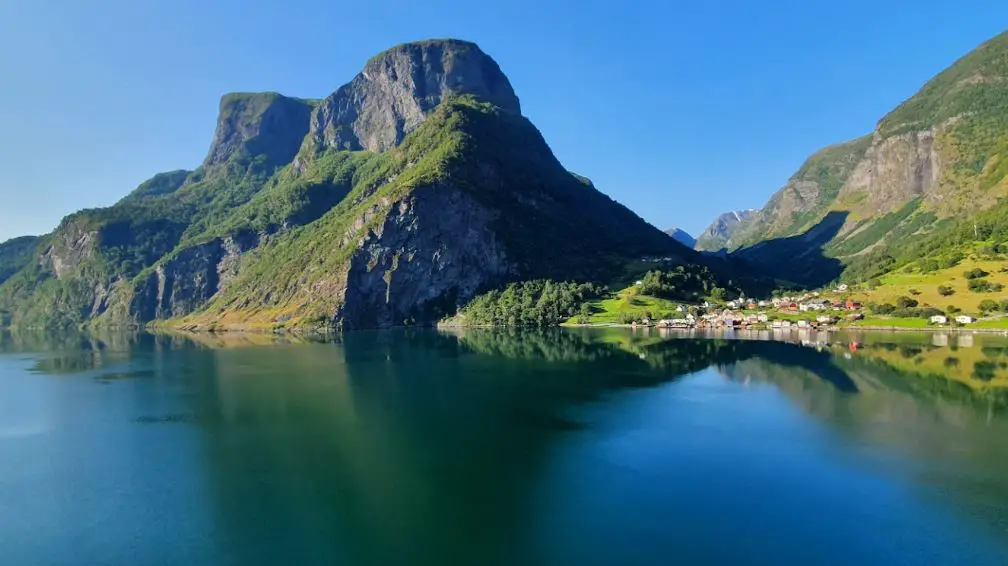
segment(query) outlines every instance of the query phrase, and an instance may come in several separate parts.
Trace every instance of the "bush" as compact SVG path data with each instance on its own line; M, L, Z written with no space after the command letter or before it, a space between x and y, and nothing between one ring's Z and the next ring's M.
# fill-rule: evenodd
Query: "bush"
M1008 314L1008 299L1007 299L1000 301L999 306L1000 310L1005 313Z
M979 268L976 268L969 270L964 273L965 278L969 280L978 279L985 277L989 275L989 273Z
M999 292L1003 290L1003 285L999 283L993 283L984 279L971 279L968 284L969 291L980 293L986 293Z
M914 288L910 288L912 289L909 289L909 294L912 296L918 296L922 293L920 291Z
M887 303L883 303L881 304L869 303L868 308L873 314L888 315L893 313L897 309L894 305Z
M996 301L989 299L985 299L979 303L978 308L982 313L986 313L993 312L999 310L1000 306Z
M938 293L942 296L950 296L956 293L954 289L948 286L944 285L939 285L937 289Z
M946 307L946 311L948 314L953 315L957 314L961 312L961 309L953 305L950 305Z
M903 309L907 309L917 307L919 303L917 300L904 296L901 296L896 299L896 304L897 308Z

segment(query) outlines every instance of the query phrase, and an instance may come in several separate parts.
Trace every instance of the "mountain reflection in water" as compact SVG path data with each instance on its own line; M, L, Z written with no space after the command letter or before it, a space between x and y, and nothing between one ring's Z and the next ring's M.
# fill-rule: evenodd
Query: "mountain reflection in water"
M45 453L32 480L0 467L0 488L15 487L0 502L27 510L17 522L0 520L0 539L0 552L26 563L100 562L101 555L61 550L49 540L141 541L136 557L213 564L333 563L368 564L607 564L629 555L628 563L666 564L669 554L700 562L883 564L917 551L927 564L957 556L970 563L999 563L1008 544L1008 425L1005 390L1008 342L998 336L791 334L789 343L768 334L708 337L618 329L560 329L543 331L497 330L356 332L324 338L268 335L0 334L0 377L8 377L13 397L29 391L48 425L32 435L44 444L27 453L0 438L0 461L11 462ZM71 525L53 525L50 508L33 512L31 502L46 492L73 502L77 496L45 466L70 469L94 458L114 463L90 490L120 511L113 515L94 514L94 503L76 503ZM178 534L169 535L144 509L172 522ZM794 514L810 505L822 512L815 522ZM149 492L174 493L170 501L154 503ZM724 529L750 534L725 542ZM133 453L145 445L143 474ZM0 418L10 431L26 424ZM814 530L818 520L832 531Z

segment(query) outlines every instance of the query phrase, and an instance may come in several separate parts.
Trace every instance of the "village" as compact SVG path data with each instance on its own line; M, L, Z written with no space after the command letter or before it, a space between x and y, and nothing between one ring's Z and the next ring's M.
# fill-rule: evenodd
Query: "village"
M808 292L800 295L758 299L742 297L719 304L706 301L698 305L678 305L675 312L681 316L656 320L646 317L634 321L631 326L654 326L659 328L755 329L789 330L793 329L826 330L835 328L842 322L856 322L865 318L862 303L848 298L826 298L819 292ZM929 322L933 325L943 326L953 321L961 326L976 322L972 316L960 315L952 318L942 315L931 316ZM847 291L847 285L840 285L833 291L839 295Z

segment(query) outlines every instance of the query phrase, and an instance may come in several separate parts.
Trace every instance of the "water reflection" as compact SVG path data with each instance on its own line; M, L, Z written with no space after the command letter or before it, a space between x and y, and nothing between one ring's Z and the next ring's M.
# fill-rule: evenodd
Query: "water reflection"
M988 336L794 333L786 343L770 332L704 337L662 331L588 330L347 333L326 339L265 335L164 335L134 334L0 335L0 351L29 355L28 368L38 376L90 376L121 396L114 427L138 426L145 438L184 434L173 455L199 474L200 486L190 504L205 506L213 532L208 536L207 563L493 564L603 563L605 533L640 525L638 550L658 564L677 548L693 558L712 547L675 538L674 531L705 524L702 513L686 519L672 506L651 517L610 502L621 528L598 516L594 531L568 516L545 534L535 529L545 511L612 493L688 502L698 486L717 489L709 498L748 497L762 509L788 504L777 491L763 499L743 482L760 474L761 455L783 482L809 482L813 471L844 478L830 484L836 497L880 479L862 470L877 465L906 482L897 485L956 512L953 521L1000 541L1008 524L1008 449L1003 382L1008 341ZM611 462L595 452L640 436L644 412L636 400L659 401L674 425L660 443L630 444L676 457L676 481L652 479L644 486L625 483L649 470L637 460ZM850 563L860 556L843 546L885 525L889 517L851 515L851 501L835 501L822 512L833 523L834 563ZM784 411L776 397L810 418L794 420L753 446L732 443L746 431L732 429ZM596 557L576 561L551 546L578 525L599 539ZM982 553L990 547L959 534L904 543L925 547L947 545L950 552ZM909 529L934 509L915 501L895 524ZM150 471L153 489L172 489L178 468ZM817 425L843 441L838 447L820 437L791 438ZM789 452L816 442L830 447L821 455ZM704 536L744 521L721 516ZM786 497L807 500L823 495L797 487ZM775 545L798 545L783 528ZM698 430L711 436L692 438L697 421L718 425ZM589 474L596 465L617 476L600 479ZM858 461L838 473L830 459ZM670 525L667 532L644 534L650 524ZM784 557L794 558L817 547L811 544ZM571 467L589 476L567 476Z

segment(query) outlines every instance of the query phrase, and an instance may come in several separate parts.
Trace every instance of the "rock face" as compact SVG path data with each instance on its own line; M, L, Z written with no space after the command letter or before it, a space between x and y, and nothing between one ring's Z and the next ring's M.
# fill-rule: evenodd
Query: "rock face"
M733 244L732 238L743 228L760 212L756 209L745 209L721 214L712 223L696 240L695 247L700 250L709 251L718 251L725 248L731 248Z
M455 40L438 40L401 45L374 57L352 81L321 102L311 118L311 141L317 150L329 148L356 150L384 151L399 144L405 136L416 129L433 109L448 95L469 94L509 112L520 113L520 105L510 83L495 61L474 44Z
M259 235L248 233L216 239L205 244L188 248L175 257L155 267L154 271L136 289L130 308L131 317L141 321L147 321L188 315L203 306L224 286L237 275L239 258L242 253L257 246L260 241Z
M481 287L505 281L512 273L505 250L492 228L495 214L463 192L449 186L439 185L417 189L407 198L392 206L377 230L369 233L350 260L345 299L333 322L344 328L389 326L412 322L430 322L452 310L457 302L472 298Z
M235 157L243 154L248 157L265 156L266 166L276 166L290 162L298 151L308 130L313 106L310 102L273 93L232 93L222 97L217 125L213 141L204 163L205 168L223 164Z
M687 247L693 249L696 244L696 240L688 233L683 230L676 228L672 228L665 231L665 233L672 237L675 240Z

